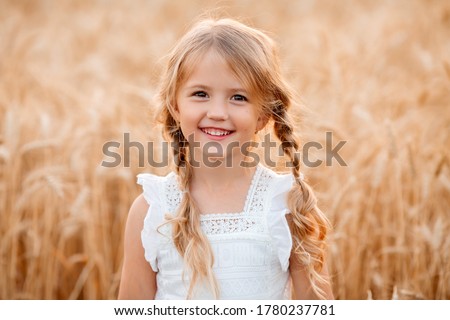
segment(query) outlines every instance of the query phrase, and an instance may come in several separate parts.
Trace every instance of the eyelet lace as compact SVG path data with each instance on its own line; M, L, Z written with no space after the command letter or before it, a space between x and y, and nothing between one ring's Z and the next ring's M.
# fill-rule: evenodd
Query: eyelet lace
M267 195L270 183L273 178L267 171L263 170L259 165L255 172L250 186L247 195L243 211L232 213L210 213L201 215L201 228L206 235L215 235L232 234L247 231L251 231L255 233L262 233L266 231L266 226L262 217L264 212ZM165 189L165 195L167 211L172 213L175 212L181 201L182 197L182 193L179 189L176 176L173 174L167 182Z

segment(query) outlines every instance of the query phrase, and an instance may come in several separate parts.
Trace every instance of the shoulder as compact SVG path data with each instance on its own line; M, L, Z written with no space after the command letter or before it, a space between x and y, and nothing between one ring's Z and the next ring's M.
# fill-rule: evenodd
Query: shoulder
M263 177L264 176L269 177L274 183L287 184L291 184L293 183L295 179L291 171L287 170L287 171L280 172L268 167L261 165L260 165Z
M129 211L128 218L130 220L143 220L145 217L148 211L150 204L151 199L146 199L143 192L137 197L136 197L131 206Z
M145 185L149 183L160 183L166 181L175 175L175 172L171 172L166 175L158 175L151 173L139 173L137 176L137 183L141 185Z
M162 196L166 191L166 187L171 184L172 181L176 181L176 176L174 172L171 172L165 176L161 176L149 173L142 173L137 175L137 183L142 186L144 199L147 200L147 203L156 203L154 202L160 203Z
M144 221L150 206L149 201L145 198L143 192L135 199L130 208L128 215L126 227L125 237L128 238L132 235L135 235L136 231L140 231L143 227Z
M262 176L263 184L266 184L267 188L267 200L271 203L270 210L273 211L278 211L286 206L286 197L288 193L294 185L295 179L292 172L277 172L268 167L262 166Z

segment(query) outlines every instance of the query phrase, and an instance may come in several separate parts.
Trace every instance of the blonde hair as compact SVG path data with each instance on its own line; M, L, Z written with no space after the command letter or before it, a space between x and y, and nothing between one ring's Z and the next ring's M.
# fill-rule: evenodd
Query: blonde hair
M324 263L325 249L325 239L329 222L317 206L317 201L310 187L300 177L300 160L298 156L299 144L295 136L293 123L287 112L292 102L292 94L281 76L276 48L272 39L262 32L231 19L208 19L199 22L180 39L169 55L167 67L163 76L159 93L160 107L159 119L164 125L163 131L166 138L173 143L176 168L184 194L178 211L169 221L173 226L173 242L191 273L191 279L187 299L192 298L195 286L200 280L208 282L216 298L219 296L219 288L213 272L214 257L209 241L200 228L200 214L188 188L192 175L192 168L189 162L189 151L188 144L176 120L175 112L177 90L189 76L198 61L208 50L212 49L228 62L231 69L258 101L258 105L263 116L272 121L275 134L280 141L283 150L293 164L292 172L296 182L288 196L288 207L292 216L291 221L293 244L293 250L298 260L307 270L314 291L320 298L325 296L318 284L328 281L320 275Z

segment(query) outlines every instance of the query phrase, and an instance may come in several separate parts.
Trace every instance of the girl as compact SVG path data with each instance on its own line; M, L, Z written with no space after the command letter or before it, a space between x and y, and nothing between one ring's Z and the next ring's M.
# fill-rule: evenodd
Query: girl
M165 137L173 143L176 170L164 177L147 174L138 174L138 183L143 186L143 193L134 202L130 210L125 233L125 254L119 295L121 299L281 299L291 292L298 299L333 299L325 259L325 238L328 227L327 219L317 206L312 190L300 177L299 145L294 136L293 124L286 113L291 104L291 94L281 77L273 41L264 33L230 19L203 21L194 26L178 43L170 54L159 95L161 103L160 119L164 126ZM272 128L292 166L291 174L278 174L260 164L252 166L243 145L254 142L257 133L265 127Z

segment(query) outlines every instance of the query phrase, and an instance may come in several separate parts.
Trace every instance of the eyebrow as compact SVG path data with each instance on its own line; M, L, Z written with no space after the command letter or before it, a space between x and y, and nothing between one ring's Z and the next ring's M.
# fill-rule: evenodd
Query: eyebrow
M185 89L189 90L194 89L199 89L210 90L211 88L205 85L197 84L195 84L190 86L185 88Z
M190 85L190 86L185 88L186 90L201 89L209 91L213 89L212 88L206 85L200 84L193 84L195 85ZM231 92L239 92L248 93L248 91L241 87L237 87L239 88L230 88L226 90L229 90Z

